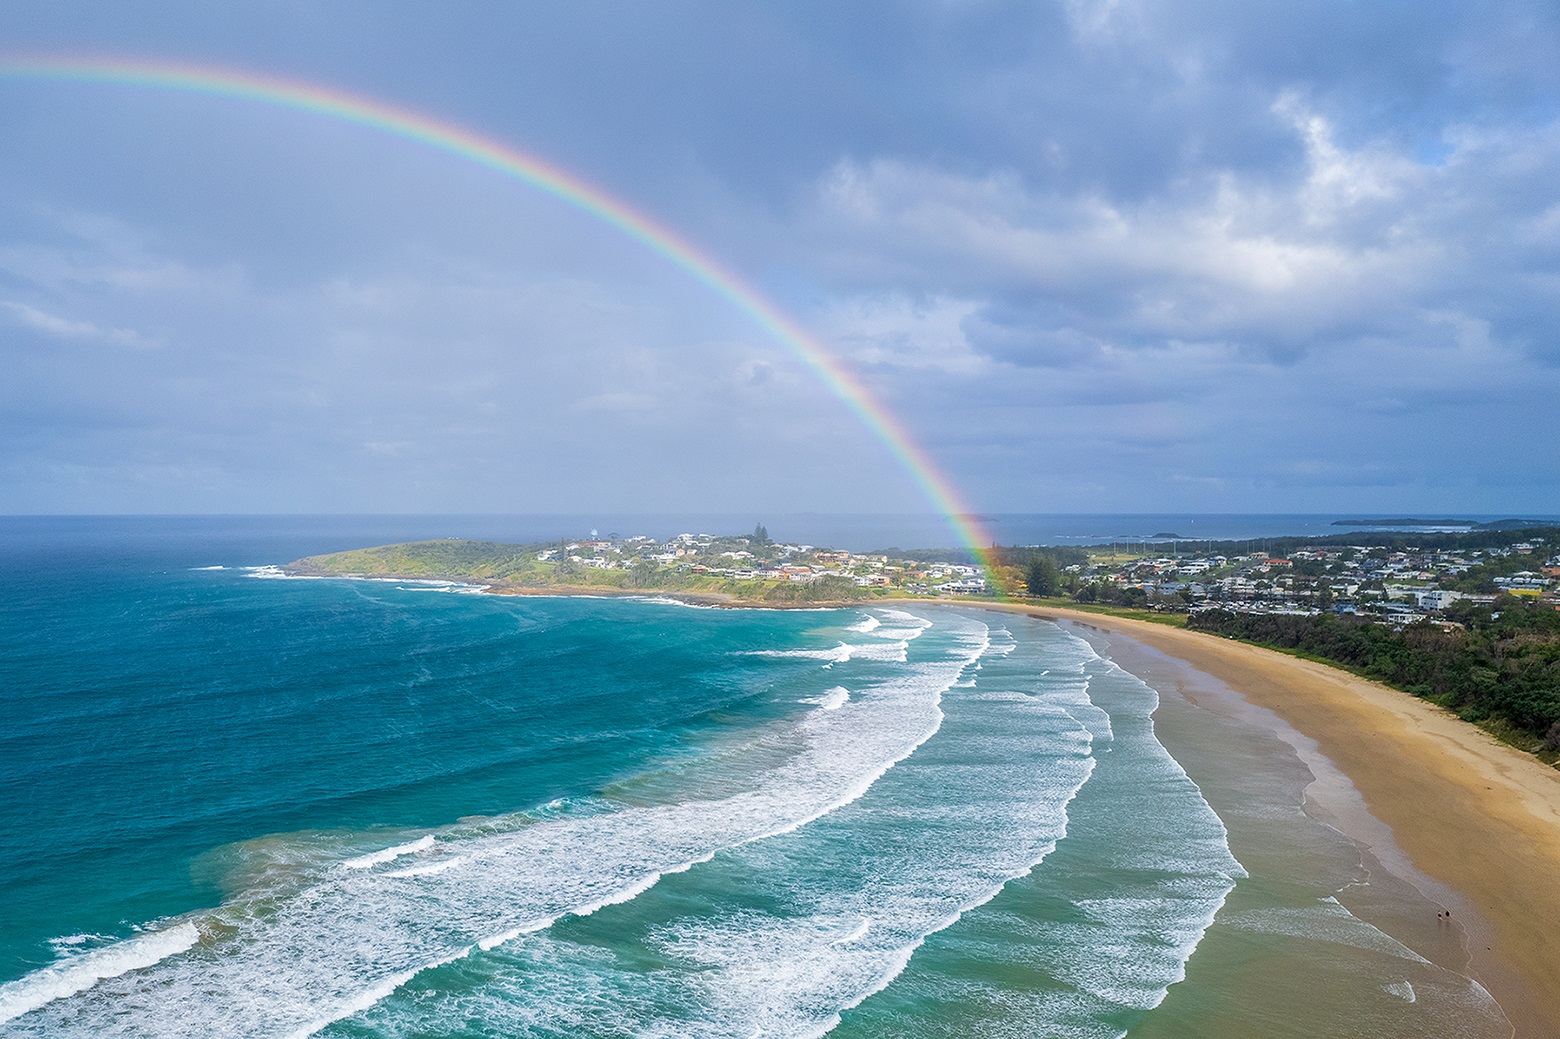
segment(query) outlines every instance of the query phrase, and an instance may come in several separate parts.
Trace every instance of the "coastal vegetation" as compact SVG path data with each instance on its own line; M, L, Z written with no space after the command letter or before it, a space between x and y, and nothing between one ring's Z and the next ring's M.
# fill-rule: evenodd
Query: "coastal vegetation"
M537 574L536 555L549 547L545 544L517 545L449 538L439 540L387 545L309 557L290 564L288 570L307 575L355 575L377 577L488 582L524 582Z
M1398 629L1356 617L1326 613L1315 616L1239 613L1218 609L1191 614L1186 627L1294 652L1346 668L1444 706L1512 743L1535 752L1552 762L1560 755L1560 611L1541 601L1503 594L1492 603L1458 602L1446 611L1452 625L1438 626L1423 621Z

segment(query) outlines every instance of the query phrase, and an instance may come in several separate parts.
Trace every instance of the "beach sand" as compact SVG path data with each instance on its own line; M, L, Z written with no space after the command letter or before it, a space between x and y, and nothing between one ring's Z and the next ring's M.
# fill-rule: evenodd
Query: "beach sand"
M1197 711L1219 713L1223 726L1243 725L1253 733L1269 718L1309 769L1302 785L1306 814L1351 839L1374 882L1340 895L1349 909L1440 967L1473 977L1494 996L1522 1039L1560 1036L1560 772L1502 743L1434 705L1333 668L1234 641L1148 622L1068 610L1011 605L1005 609L1062 623L1102 647L1102 654L1162 691L1157 723L1171 752L1198 739ZM1222 756L1205 747L1182 762L1218 809L1238 811L1239 792L1228 763L1222 782L1216 767L1200 778L1196 761L1215 762ZM1263 854L1255 829L1229 826L1236 857ZM1175 1018L1173 993L1157 1019L1166 1024ZM1189 972L1220 969L1212 952L1206 965L1190 963ZM1442 908L1451 911L1454 927L1435 917ZM1253 995L1253 999L1283 999L1277 990ZM1167 690L1180 693L1178 703L1163 699Z

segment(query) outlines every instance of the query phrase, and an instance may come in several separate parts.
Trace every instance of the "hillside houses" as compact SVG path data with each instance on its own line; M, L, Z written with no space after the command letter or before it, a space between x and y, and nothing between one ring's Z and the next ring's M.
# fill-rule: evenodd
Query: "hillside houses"
M639 579L654 582L654 573L680 574L739 582L766 582L800 586L830 579L847 580L859 588L898 589L917 594L950 595L978 594L988 589L983 569L957 562L921 562L893 558L881 553L858 553L803 544L777 543L752 537L683 533L663 541L643 535L571 541L536 553L536 561L593 570L630 571Z
M1317 613L1327 610L1371 616L1397 626L1421 621L1442 622L1441 614L1462 602L1492 602L1497 594L1513 594L1551 602L1560 610L1560 534L1552 539L1535 539L1511 545L1448 551L1432 549L1393 549L1368 543L1306 547L1281 555L1253 553L1242 556L1167 557L1134 559L1124 562L1095 558L1090 565L1067 568L1074 591L1087 602L1091 586L1102 601L1126 601L1164 608L1194 611L1217 608L1250 613Z

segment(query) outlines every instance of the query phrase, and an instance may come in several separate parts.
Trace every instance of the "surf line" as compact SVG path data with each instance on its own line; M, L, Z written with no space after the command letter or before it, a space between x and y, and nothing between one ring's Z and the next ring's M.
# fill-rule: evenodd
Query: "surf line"
M158 60L112 56L0 55L0 77L149 88L256 102L372 128L445 152L536 188L613 227L675 264L737 309L798 358L836 396L845 403L887 449L986 571L988 583L1003 597L988 538L953 485L900 422L838 358L796 322L730 270L677 233L569 171L458 124L383 101L312 82L240 70Z

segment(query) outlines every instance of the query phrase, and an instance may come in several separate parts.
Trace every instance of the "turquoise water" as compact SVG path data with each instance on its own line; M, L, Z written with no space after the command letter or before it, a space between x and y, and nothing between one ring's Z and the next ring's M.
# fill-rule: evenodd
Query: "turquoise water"
M920 604L827 611L710 610L653 600L508 598L395 582L272 579L253 567L311 552L328 535L301 523L66 529L39 521L7 540L3 640L5 725L0 740L0 1034L20 1036L639 1036L1124 1035L1161 1004L1244 871L1203 794L1154 736L1155 692L1058 627L1026 618Z

